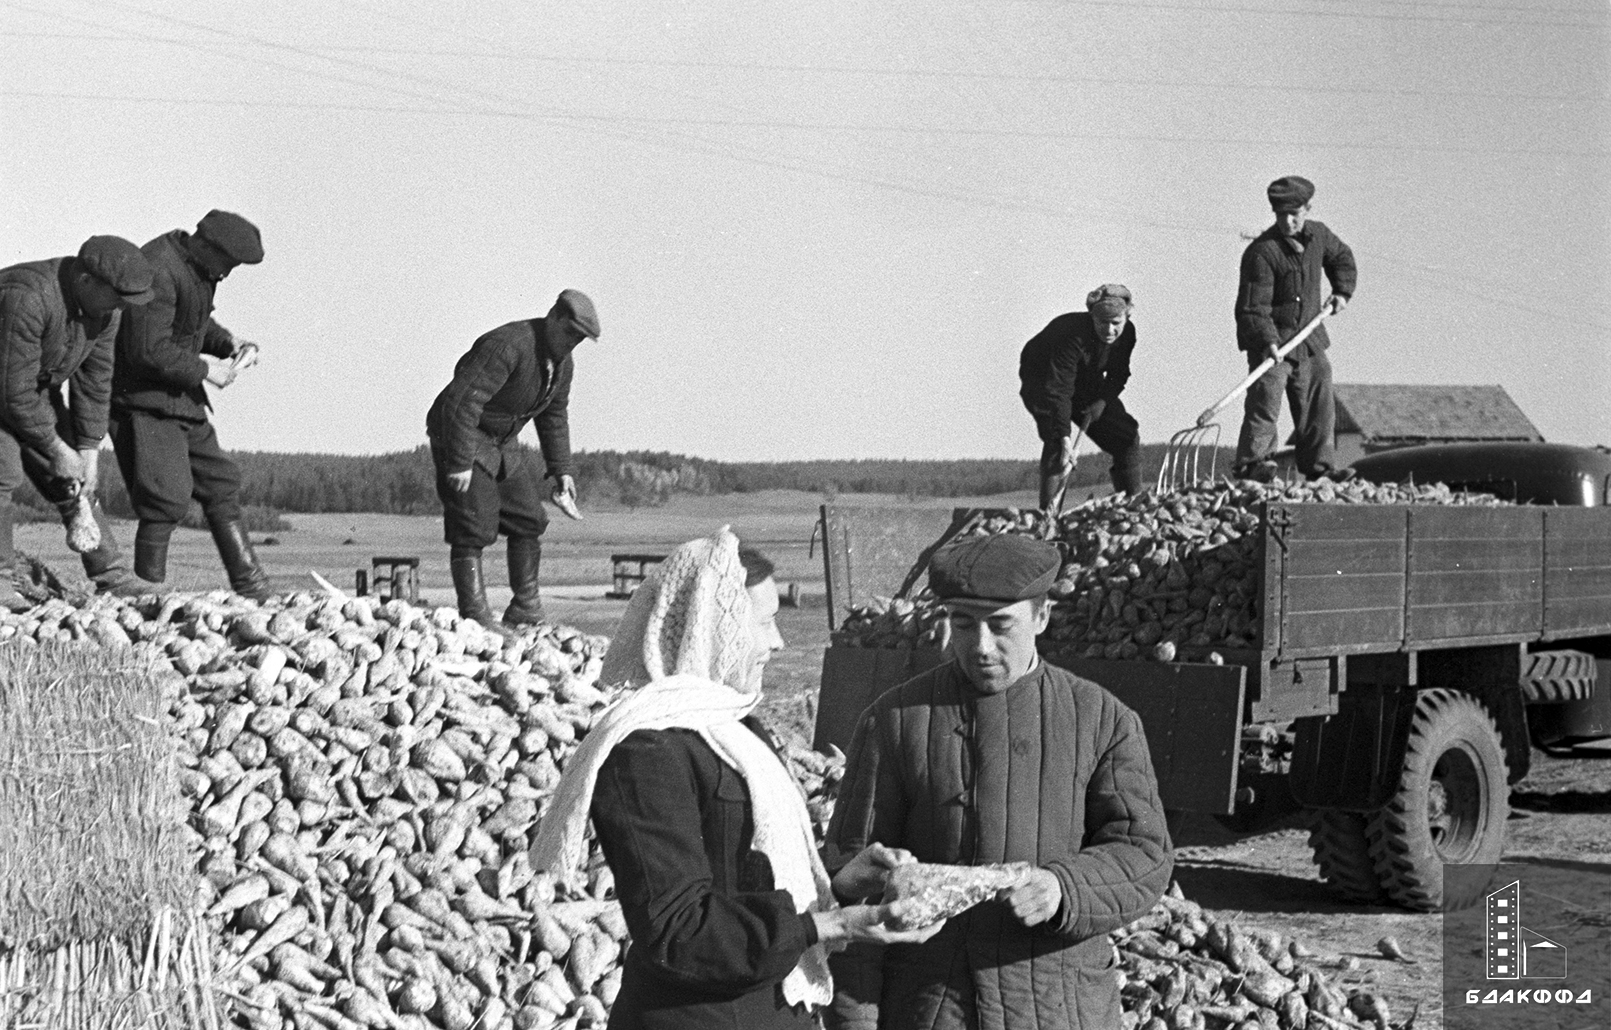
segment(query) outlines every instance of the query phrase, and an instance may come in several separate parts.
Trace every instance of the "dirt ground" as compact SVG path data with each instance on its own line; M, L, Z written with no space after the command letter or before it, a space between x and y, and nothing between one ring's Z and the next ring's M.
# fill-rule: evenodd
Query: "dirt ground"
M1387 1001L1396 1024L1416 1013L1415 1030L1444 1027L1442 916L1341 904L1330 896L1311 863L1306 831L1297 818L1256 835L1238 837L1207 816L1192 816L1179 828L1176 876L1187 896L1221 916L1232 916L1249 928L1275 930L1355 968L1342 974L1345 982L1372 986ZM816 497L780 493L688 500L666 510L600 514L580 524L556 519L546 559L547 607L555 620L595 633L610 634L625 604L603 599L613 551L660 551L728 522L778 560L780 581L800 583L805 605L780 613L780 629L789 646L769 668L764 715L777 731L807 743L811 739L823 652L828 642L820 560L809 548ZM1590 870L1611 876L1611 747L1600 758L1556 759L1535 753L1531 773L1514 789L1505 861L1519 867ZM259 552L281 588L310 588L309 568L346 587L373 554L412 554L422 557L422 589L432 603L452 603L437 520L387 516L290 516L296 528ZM175 541L172 562L174 584L196 590L225 584L207 534L182 530ZM20 526L17 544L65 573L78 568L62 544L59 526ZM1610 891L1592 898L1565 898L1562 911L1600 936L1611 922ZM1549 1010L1526 1014L1564 1029L1611 1026L1598 1006L1599 1016ZM1397 939L1410 962L1391 961L1378 954L1376 942L1387 935ZM1525 1024L1466 1022L1466 1013L1451 1013L1448 1026ZM489 580L502 585L501 560L488 562ZM117 530L126 547L134 527L123 523ZM508 597L507 588L493 589L495 604Z

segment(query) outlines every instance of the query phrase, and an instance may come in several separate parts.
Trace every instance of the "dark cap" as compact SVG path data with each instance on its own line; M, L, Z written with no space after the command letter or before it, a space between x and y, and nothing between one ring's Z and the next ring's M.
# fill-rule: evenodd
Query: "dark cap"
M78 266L115 289L126 304L141 305L148 303L155 295L152 287L153 269L148 260L136 245L123 238L107 235L89 237L81 247L77 255Z
M586 337L597 339L600 333L599 321L592 301L582 292L572 289L561 290L554 306L567 316Z
M239 264L255 264L261 262L264 256L259 230L251 222L236 214L214 209L201 219L197 226L197 234L221 250L228 258Z
M977 601L1007 604L1045 595L1057 578L1062 564L1061 552L1055 545L1023 536L1005 534L973 537L948 544L933 555L929 568L929 587L941 601Z
M1086 300L1088 310L1094 313L1109 316L1124 313L1133 307L1131 292L1125 286L1118 284L1105 284L1088 293Z
M1267 188L1267 196L1273 210L1277 212L1295 210L1304 206L1311 200L1315 192L1314 184L1305 178L1298 176L1284 176L1273 181Z

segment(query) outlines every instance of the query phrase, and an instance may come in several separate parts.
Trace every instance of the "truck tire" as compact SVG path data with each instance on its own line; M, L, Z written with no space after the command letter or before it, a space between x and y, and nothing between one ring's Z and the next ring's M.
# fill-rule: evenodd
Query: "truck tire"
M1381 903L1387 899L1372 859L1366 834L1367 815L1336 809L1315 809L1312 814L1309 843L1321 876L1334 892L1345 901L1362 904Z
M1392 902L1419 911L1452 910L1469 906L1482 897L1480 884L1458 896L1445 896L1443 864L1495 865L1502 855L1508 808L1507 769L1503 745L1492 717L1474 697L1458 691L1440 688L1421 691L1417 700L1396 792L1383 808L1369 815L1366 833L1377 876Z
M1524 700L1530 704L1545 703L1559 703L1585 700L1593 695L1596 679L1596 660L1594 656L1583 652L1568 650L1534 652L1523 656L1520 679Z

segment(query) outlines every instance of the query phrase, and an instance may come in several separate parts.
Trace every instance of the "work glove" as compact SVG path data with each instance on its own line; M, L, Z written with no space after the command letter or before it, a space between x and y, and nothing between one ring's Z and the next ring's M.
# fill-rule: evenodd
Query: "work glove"
M82 491L86 497L93 497L97 489L98 483L98 463L100 451L99 446L80 448L77 453L82 466L83 484Z
M1079 419L1079 425L1083 431L1088 431L1091 424L1100 419L1105 409L1106 400L1098 398L1085 406L1081 411Z
M446 478L455 493L463 494L469 491L473 475L473 467L460 472L448 473Z
M1334 294L1329 300L1329 314L1334 315L1339 314L1344 310L1348 303L1349 298L1339 294Z
M571 519L581 521L583 517L576 503L576 489L573 477L568 474L560 476L554 486L551 495L552 503Z
M52 479L70 480L80 483L84 482L84 472L83 461L79 452L57 437L50 447L48 468Z
M229 386L235 379L237 375L237 370L234 363L223 361L209 363L209 370L205 378L206 382L217 388L223 388Z

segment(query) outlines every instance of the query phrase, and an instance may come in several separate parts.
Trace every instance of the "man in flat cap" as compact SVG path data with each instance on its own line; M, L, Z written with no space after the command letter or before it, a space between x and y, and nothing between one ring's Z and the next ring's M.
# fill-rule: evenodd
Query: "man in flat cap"
M112 438L116 457L138 520L134 564L136 575L152 589L165 581L169 540L194 499L200 503L233 590L250 599L265 600L272 592L242 522L239 469L222 449L209 418L210 404L204 385L226 388L255 353L256 345L237 338L213 319L215 288L237 265L259 263L264 255L258 228L240 215L213 209L198 224L194 234L175 229L148 242L142 249L154 269L153 302L127 316L118 334L112 403Z
M1119 985L1108 932L1148 913L1168 884L1173 854L1140 718L1099 686L1040 660L1035 641L1050 619L1047 592L1058 575L1062 556L1055 546L1025 536L972 537L940 549L931 560L928 584L950 615L950 662L882 694L865 712L855 734L825 848L830 868L872 842L909 850L920 862L968 865L1024 861L1032 868L1019 887L950 919L927 943L888 946L882 957L848 950L834 965L838 993L827 1026L892 1030L1108 1030L1121 1025Z
M1074 462L1074 428L1078 428L1112 458L1110 475L1115 491L1136 494L1142 489L1138 423L1126 410L1120 397L1131 375L1130 365L1137 334L1130 316L1133 305L1131 292L1120 284L1104 284L1086 295L1087 312L1068 312L1055 318L1023 347L1020 359L1021 398L1036 424L1043 447L1039 463L1041 508L1049 508Z
M580 518L572 472L568 403L574 371L573 349L584 339L597 339L601 327L592 301L578 290L564 289L545 317L510 322L482 335L458 361L451 382L440 392L429 411L426 425L444 517L444 540L450 547L451 572L460 614L498 631L536 624L544 619L539 589L542 535L547 527L541 488L542 475L516 440L525 424L534 420L548 479L554 480L549 498L571 518ZM499 624L487 601L481 554L501 533L507 537L508 578L514 596Z
M85 570L99 592L139 593L95 497L100 443L107 433L114 344L125 307L137 308L152 300L152 268L135 244L116 236L92 236L75 255L14 265L0 270L0 486L0 607L18 612L29 605L14 587L13 493L26 480L59 509L69 529L69 546L82 547L83 533L99 542L80 554ZM74 526L88 514L96 527Z
M1250 243L1242 255L1236 312L1238 343L1252 371L1322 311L1322 276L1330 282L1331 296L1324 304L1329 314L1341 313L1354 293L1357 269L1352 250L1321 222L1308 218L1315 186L1303 177L1285 176L1269 184L1267 195L1275 216L1274 224ZM1235 462L1237 475L1267 481L1275 475L1274 453L1282 393L1286 394L1294 423L1297 469L1308 478L1348 478L1351 470L1337 470L1334 456L1335 408L1326 326L1322 324L1301 344L1256 381L1247 391Z

